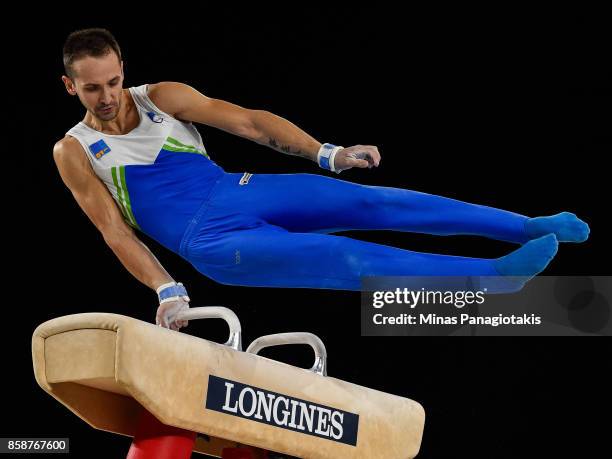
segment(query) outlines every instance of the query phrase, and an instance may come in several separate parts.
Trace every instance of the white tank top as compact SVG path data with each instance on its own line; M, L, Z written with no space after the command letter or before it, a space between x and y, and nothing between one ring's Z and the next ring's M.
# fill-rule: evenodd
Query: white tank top
M157 108L147 95L147 85L128 88L135 103L140 120L138 126L125 135L113 135L100 132L80 122L66 133L80 142L96 174L105 184L130 225L144 232L172 250L177 249L189 219L196 213L212 186L223 173L222 169L210 160L199 133L193 124L180 121Z

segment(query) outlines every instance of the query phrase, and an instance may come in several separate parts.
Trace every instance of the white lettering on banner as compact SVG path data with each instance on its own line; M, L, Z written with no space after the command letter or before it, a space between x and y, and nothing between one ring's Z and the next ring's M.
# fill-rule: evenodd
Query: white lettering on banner
M234 389L234 384L225 381L225 402L221 410L233 413L239 413L246 417L271 422L279 426L294 428L337 440L342 438L344 414L338 411L300 401L293 400L283 396L279 396L246 386L237 395ZM300 424L295 423L297 418Z

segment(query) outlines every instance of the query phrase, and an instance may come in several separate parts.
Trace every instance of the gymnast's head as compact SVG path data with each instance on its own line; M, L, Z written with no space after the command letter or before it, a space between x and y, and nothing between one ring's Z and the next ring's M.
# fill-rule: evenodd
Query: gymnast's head
M77 95L84 106L93 116L103 121L113 120L117 115L121 106L121 99L124 75L120 48L116 40L108 30L99 28L92 28L73 32L67 37L63 49L63 59L65 74L61 77L68 93L73 96Z

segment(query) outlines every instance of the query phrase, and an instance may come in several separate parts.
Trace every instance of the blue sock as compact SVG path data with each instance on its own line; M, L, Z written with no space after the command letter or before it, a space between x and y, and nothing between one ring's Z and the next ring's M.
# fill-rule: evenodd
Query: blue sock
M535 276L545 269L557 252L558 248L558 243L554 234L547 235L527 242L522 247L507 255L494 260L494 268L503 276L518 276L530 278Z
M588 238L590 230L588 225L574 214L569 212L563 212L552 216L538 217L528 219L525 224L525 229L529 238L533 239L538 238L547 234L555 234L559 242L583 242Z

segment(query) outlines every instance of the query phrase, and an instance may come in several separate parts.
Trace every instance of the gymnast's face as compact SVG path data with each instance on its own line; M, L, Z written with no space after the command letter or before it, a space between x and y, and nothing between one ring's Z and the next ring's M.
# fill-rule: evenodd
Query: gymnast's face
M78 96L85 108L95 117L102 121L110 121L116 118L120 109L124 75L123 74L123 63L112 50L104 56L96 57L87 56L73 62L72 68L73 78L66 76L61 77L69 94Z

